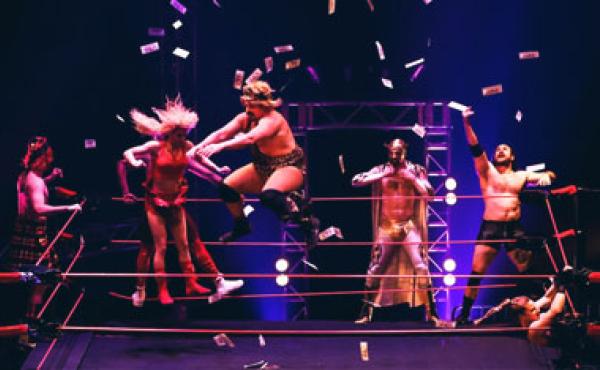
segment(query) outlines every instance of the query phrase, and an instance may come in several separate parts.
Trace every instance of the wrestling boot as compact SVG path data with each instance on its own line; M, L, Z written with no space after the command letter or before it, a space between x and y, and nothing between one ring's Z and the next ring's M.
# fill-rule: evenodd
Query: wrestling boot
M356 324L364 324L372 322L373 314L373 308L372 301L373 295L369 293L365 293L363 299L363 304L360 311L358 319L353 322ZM368 289L370 288L365 288Z
M234 225L232 230L221 235L218 240L225 243L234 241L245 235L249 234L251 232L251 228L248 220L246 217L242 217L242 218L235 220Z
M131 299L132 297L132 303L134 307L143 307L146 297L146 295L145 286L138 286L140 285L136 286L136 291L132 294Z
M185 288L186 296L197 295L207 295L211 290L201 285L196 281L197 277L185 277ZM195 271L193 266L191 262L187 262L182 268L184 273L194 273Z
M240 279L234 280L225 280L222 276L218 276L215 280L216 290L219 295L224 296L240 288L244 285L244 281Z
M210 296L209 296L208 300L209 304L215 303L221 300L225 296L234 291L240 288L244 285L244 281L240 279L236 280L225 280L222 276L218 276L215 280L216 292Z
M320 221L314 214L312 209L310 200L305 197L303 192L301 193L293 193L289 195L295 202L299 210L298 214L300 215L298 223L304 231L307 248L310 250L316 247L319 241Z
M168 290L167 279L164 277L157 277L156 280L159 300L162 305L170 305L174 303L174 301L170 294Z

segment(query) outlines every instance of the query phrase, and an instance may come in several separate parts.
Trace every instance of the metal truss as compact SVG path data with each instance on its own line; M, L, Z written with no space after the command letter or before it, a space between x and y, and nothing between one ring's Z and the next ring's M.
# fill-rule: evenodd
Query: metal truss
M324 129L369 129L378 130L411 131L416 123L425 128L423 162L427 170L430 182L434 188L435 196L445 192L445 182L451 171L451 129L450 112L446 102L408 101L410 102L293 102L282 106L282 112L287 118L295 135L301 139L306 150L307 132ZM448 252L450 237L450 210L447 204L442 202L429 202L428 212L429 239L435 242L429 246L429 253L435 253L443 256ZM449 290L443 287L433 292L440 302L446 303L446 316L450 314ZM440 262L430 257L430 265L433 270L443 272ZM285 247L282 251L282 256L293 258L294 252ZM282 230L282 240L289 241L290 235L284 226ZM305 181L305 193L309 194L308 181ZM306 271L306 266L295 265ZM302 312L308 312L305 306Z

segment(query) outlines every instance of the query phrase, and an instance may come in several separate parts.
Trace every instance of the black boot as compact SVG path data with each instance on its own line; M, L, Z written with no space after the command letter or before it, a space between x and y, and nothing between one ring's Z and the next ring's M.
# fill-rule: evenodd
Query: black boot
M251 228L248 220L245 216L235 221L233 228L231 231L225 233L219 237L219 241L224 242L229 242L234 241L245 235L249 234L251 232Z
M363 304L360 311L358 318L353 323L359 324L363 324L372 322L373 316L373 294L365 293L363 299ZM365 288L368 289L370 288Z
M463 296L463 302L462 306L461 313L457 319L456 320L456 326L462 326L471 325L474 323L473 322L469 320L471 308L474 302L474 299L465 296L464 298Z
M320 227L320 221L317 217L310 215L312 216L308 216L302 217L299 223L305 235L305 239L308 251L316 247L318 243L319 239Z

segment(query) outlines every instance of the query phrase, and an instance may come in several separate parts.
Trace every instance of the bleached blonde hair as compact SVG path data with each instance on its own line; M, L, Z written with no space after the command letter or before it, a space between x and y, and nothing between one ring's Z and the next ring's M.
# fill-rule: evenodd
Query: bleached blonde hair
M135 128L140 134L151 136L160 136L168 133L177 128L182 128L188 131L192 130L196 125L199 119L197 114L183 105L179 94L173 101L167 97L164 109L152 107L152 110L158 119L147 115L134 108L129 112Z
M274 91L266 81L256 80L248 83L243 87L242 94L243 94L240 98L241 103L262 107L270 110L279 107L282 103L281 99L273 99L272 94Z

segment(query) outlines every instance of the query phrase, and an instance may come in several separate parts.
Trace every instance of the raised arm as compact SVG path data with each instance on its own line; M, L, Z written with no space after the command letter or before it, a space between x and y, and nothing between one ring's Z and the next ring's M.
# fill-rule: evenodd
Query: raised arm
M238 132L242 131L243 125L246 115L245 113L240 113L230 121L218 130L214 131L198 144L192 147L188 152L188 157L192 158L199 150L209 145L213 144L217 144L229 139L235 136Z
M526 180L529 185L540 186L547 186L551 185L556 178L556 174L552 171L538 172L533 172L527 171L526 176Z
M81 206L77 204L56 206L52 206L46 203L45 190L46 186L42 178L32 175L28 175L26 181L25 190L31 202L33 211L37 214L43 216L72 211L81 211Z
M144 165L144 161L138 158L142 156L149 155L154 152L159 148L160 144L157 140L151 140L142 145L133 147L128 149L124 151L123 155L128 164L136 168L140 167Z
M556 284L552 284L548 289L543 296L534 302L534 304L540 311L547 308L551 303L557 292Z
M386 176L390 175L393 171L393 166L386 164L377 166L366 172L360 173L354 176L351 181L351 185L354 187L361 187L369 185L375 182L379 181Z
M468 145L474 158L474 162L475 166L477 172L480 177L486 177L489 169L489 161L487 156L485 152L479 143L478 139L472 126L470 121L470 117L474 114L473 110L470 107L462 113L465 133Z

